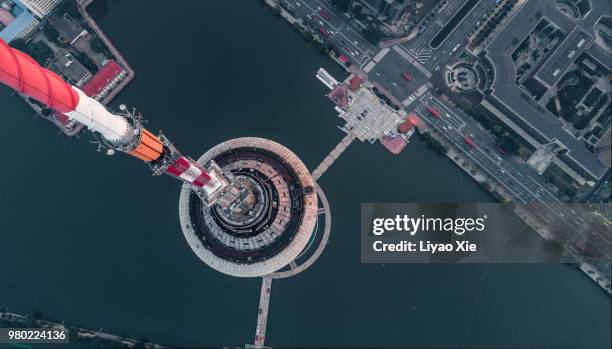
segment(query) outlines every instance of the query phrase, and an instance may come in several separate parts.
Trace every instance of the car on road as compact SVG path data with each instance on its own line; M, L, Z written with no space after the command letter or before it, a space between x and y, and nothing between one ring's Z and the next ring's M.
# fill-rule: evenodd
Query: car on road
M429 113L434 116L434 117L439 119L441 115L440 111L439 111L435 108L431 106L427 106L426 108Z
M402 77L406 80L408 81L412 81L413 79L407 72L403 72L405 73L402 73Z
M465 143L469 145L470 147L475 148L476 146L475 142L472 139L472 138L466 135L465 137L464 135L464 139Z

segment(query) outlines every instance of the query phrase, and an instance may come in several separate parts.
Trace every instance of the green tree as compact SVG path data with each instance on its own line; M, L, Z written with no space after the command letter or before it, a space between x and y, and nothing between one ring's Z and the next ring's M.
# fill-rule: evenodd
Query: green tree
M78 8L77 1L75 0L64 0L58 5L56 10L61 13L66 13L70 15L72 17L76 19L76 18L80 18Z
M107 50L107 48L103 41L98 37L96 36L90 41L90 45L93 50L99 53L105 53Z
M520 145L509 133L506 132L504 133L498 137L496 144L503 150L507 153L510 154L517 154L519 149Z
M85 68L86 68L91 72L95 74L98 70L96 63L86 54L86 53L83 52L79 53L77 58L79 62L81 62Z
M36 61L40 64L44 65L46 61L52 57L53 53L51 50L44 42L38 41L39 42L28 43L23 49L24 52L32 57Z
M429 133L422 133L420 135L423 140L425 140L429 147L433 149L441 155L446 155L447 151L446 147L440 142L436 139L432 137Z
M48 23L43 27L43 32L46 38L50 41L57 41L58 38L60 34L59 33L57 29L52 25Z
M10 45L11 46L16 49L22 51L24 51L26 47L26 43L24 39L20 38L12 41Z
M576 195L576 191L574 188L567 186L563 186L562 190L564 194L568 196L569 198L573 200L574 199Z
M518 150L518 155L523 158L526 158L530 156L531 154L531 152L526 147L520 146Z
M491 192L493 189L491 185L489 183L485 182L480 182L481 185L483 189L487 191L487 192Z
M364 29L362 33L363 37L371 43L375 45L377 45L384 35L383 34L379 29L375 28L366 28L368 29Z
M350 8L350 6L352 2L352 0L331 0L331 5L335 7L342 12L347 12Z

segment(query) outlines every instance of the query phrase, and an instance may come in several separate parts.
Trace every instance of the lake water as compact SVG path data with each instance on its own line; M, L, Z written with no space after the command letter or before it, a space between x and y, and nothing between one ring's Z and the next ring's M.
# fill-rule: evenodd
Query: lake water
M227 277L208 268L192 253L180 231L177 208L180 183L169 177L152 177L144 164L122 154L110 158L96 151L87 134L69 140L47 121L33 119L33 112L6 88L0 87L2 124L0 141L3 151L0 204L0 305L20 314L38 310L51 317L73 324L176 346L215 346L253 343L261 280ZM360 264L359 221L360 202L487 202L493 200L458 168L416 138L396 157L381 146L354 142L320 181L329 199L334 219L330 244L315 265L297 277L273 282L267 337L268 345L287 347L431 346L536 347L610 347L610 297L574 267L558 265L371 265ZM321 65L338 78L345 73L257 1L95 1L90 11L136 71L137 77L113 103L133 105L147 117L151 131L162 129L181 151L196 158L215 144L234 137L255 136L271 138L291 148L312 170L343 136L332 104L323 96L327 89L313 76Z

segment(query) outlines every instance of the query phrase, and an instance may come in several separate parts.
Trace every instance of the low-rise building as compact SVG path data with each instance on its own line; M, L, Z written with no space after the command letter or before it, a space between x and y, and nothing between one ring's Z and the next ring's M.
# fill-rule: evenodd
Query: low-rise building
M41 19L48 15L62 0L20 0L23 5L38 18Z
M54 18L51 24L57 29L60 34L60 39L64 42L68 44L72 45L80 39L89 36L89 32L85 29L77 22L65 14L64 16L57 16L57 18Z
M582 137L573 130L570 124L550 111L522 87L514 83L516 79L515 67L511 56L533 29L544 19L552 23L566 33L562 43L541 63L541 68L535 72L535 79L552 91L556 91L557 84L563 74L582 52L588 55L593 51L602 52L593 40L594 34L593 26L603 15L601 8L606 6L606 0L591 0L595 11L589 11L582 20L576 20L568 16L559 9L554 0L527 1L523 6L486 47L486 54L494 65L495 75L490 94L485 97L483 105L536 149L542 149L544 145L555 144L553 158L545 162L533 160L530 164L542 172L549 163L555 164L579 183L593 184L604 176L609 165L603 164L595 153L589 150ZM604 53L605 59L610 61L610 53ZM590 57L596 61L601 57Z
M91 72L84 67L71 53L63 49L59 49L55 54L55 59L52 69L65 77L65 79L74 85L81 86L92 77Z
M16 39L24 38L35 29L40 22L32 12L30 12L24 4L18 0L0 0L0 38L7 42L10 42Z

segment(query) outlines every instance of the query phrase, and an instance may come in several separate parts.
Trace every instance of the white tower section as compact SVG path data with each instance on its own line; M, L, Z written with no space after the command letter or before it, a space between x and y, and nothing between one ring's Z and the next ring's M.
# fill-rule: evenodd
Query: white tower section
M134 135L130 133L131 128L129 123L124 117L110 113L107 109L98 102L86 95L76 87L71 87L76 91L79 96L79 102L74 110L65 114L70 118L75 120L87 126L90 130L98 132L107 140L114 143L126 143L131 141Z

